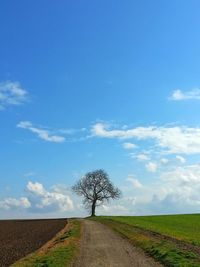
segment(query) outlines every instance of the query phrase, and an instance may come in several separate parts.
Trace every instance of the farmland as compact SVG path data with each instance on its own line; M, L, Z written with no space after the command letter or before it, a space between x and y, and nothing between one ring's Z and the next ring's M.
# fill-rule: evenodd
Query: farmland
M194 214L192 215L176 215L154 216L116 216L96 217L95 220L105 224L128 239L134 245L141 248L149 255L153 257L164 265L167 266L200 266L200 214Z
M171 237L194 244L199 245L200 247L200 214L193 214L189 215L173 215L151 216L125 216L127 217L122 216L116 217L106 217L106 219L110 219L114 220L118 222L124 223L144 229L156 232Z
M115 266L116 262L120 266L143 266L200 267L200 214L194 214L192 215L174 215L152 216L99 216L78 220L74 219L34 220L0 221L0 266L25 267L48 266L57 267L72 266L76 267L83 266L88 266L92 263L96 266ZM127 257L127 250L129 253Z
M67 221L66 219L53 219L51 220L6 220L0 221L0 266L10 266L13 262L36 250L49 240L66 225Z
M67 225L50 240L46 243L39 249L16 262L10 266L15 267L36 267L41 266L58 267L62 267L71 266L72 263L78 251L79 244L79 240L81 236L81 224L79 220L73 220L69 219Z

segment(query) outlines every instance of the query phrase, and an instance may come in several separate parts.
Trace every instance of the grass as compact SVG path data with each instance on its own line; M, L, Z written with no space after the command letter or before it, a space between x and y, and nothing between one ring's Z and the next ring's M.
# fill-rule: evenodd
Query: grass
M93 219L105 224L125 237L136 246L142 249L156 260L160 262L165 266L176 267L200 267L200 254L195 251L191 251L192 244L200 244L200 215L170 215L168 216L141 216L125 217L121 216L97 217L93 218ZM172 237L173 239L162 238L162 235ZM155 236L152 231L161 234ZM180 241L184 241L184 246L181 246ZM177 243L175 239L179 240Z
M200 245L200 214L193 214L189 215L170 215L148 216L126 216L108 217L105 218L110 219L120 222L139 227L148 230L152 231L168 236L175 238L179 240L188 242L194 245Z
M46 248L37 251L29 255L13 264L12 267L65 267L69 266L78 250L78 242L80 238L81 232L81 225L79 221L75 220L70 220L68 225L65 231L57 235L50 243Z

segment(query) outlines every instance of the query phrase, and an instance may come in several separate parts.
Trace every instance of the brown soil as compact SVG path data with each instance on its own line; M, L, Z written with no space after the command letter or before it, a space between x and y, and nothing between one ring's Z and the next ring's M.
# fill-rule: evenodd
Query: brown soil
M47 220L10 220L0 221L0 267L5 267L9 266L16 261L21 258L34 251L38 249L54 236L66 225L67 221L66 219L51 219Z
M151 258L146 256L144 252L130 244L127 240L124 239L106 226L97 222L92 221L88 220L83 220L83 230L81 243L80 248L80 252L72 267L155 267L162 266Z
M39 255L43 255L47 253L48 253L49 249L50 251L51 249L56 247L56 246L61 244L60 238L67 232L70 230L71 226L70 222L68 220L68 222L62 230L57 233L54 237L47 242L40 248L37 250L37 254ZM65 246L69 243L69 241L67 238L66 240L62 240L62 245Z

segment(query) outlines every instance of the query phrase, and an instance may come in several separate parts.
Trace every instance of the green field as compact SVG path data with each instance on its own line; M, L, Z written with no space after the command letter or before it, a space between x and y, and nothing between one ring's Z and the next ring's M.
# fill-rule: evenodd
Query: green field
M184 241L189 242L195 245L200 245L200 214L193 214L189 215L171 215L149 216L129 216L123 217L125 216L113 217L103 217L101 218L111 219L120 222L139 227L148 230L152 231L178 239Z
M160 262L165 266L174 267L200 267L200 214L194 214L190 215L173 215L151 216L103 216L91 218L104 224L105 224L129 240L134 245L143 249L146 253Z

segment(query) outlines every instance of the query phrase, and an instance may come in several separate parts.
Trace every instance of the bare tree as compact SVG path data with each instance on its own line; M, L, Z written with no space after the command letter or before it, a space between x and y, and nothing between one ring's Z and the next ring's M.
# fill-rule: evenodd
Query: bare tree
M112 184L107 173L104 170L100 169L98 170L94 170L96 171L86 173L85 176L80 179L72 188L72 189L77 195L82 196L83 196L83 202L87 209L91 210L91 216L95 216L95 211L96 207L100 205L106 201L108 201L111 199L116 199L120 198L121 194L120 190Z

